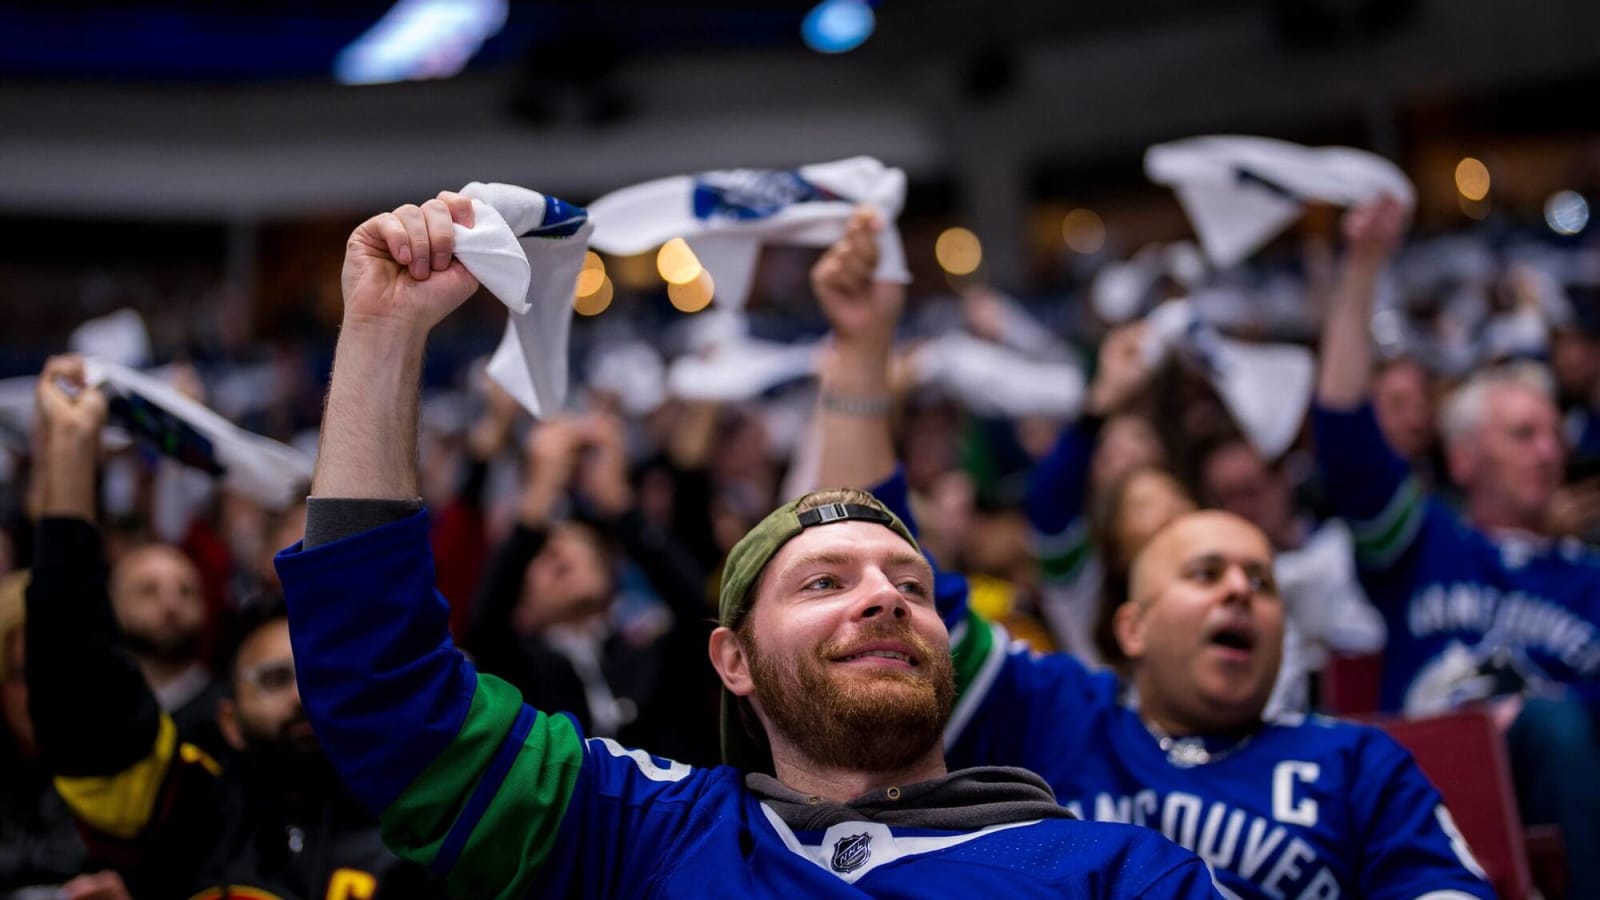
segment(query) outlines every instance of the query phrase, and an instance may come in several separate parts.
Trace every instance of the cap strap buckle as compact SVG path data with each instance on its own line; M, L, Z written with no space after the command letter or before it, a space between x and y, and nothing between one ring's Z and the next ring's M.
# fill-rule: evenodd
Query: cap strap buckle
M802 527L810 527L845 520L858 520L887 525L893 520L881 510L861 504L829 503L798 513L798 519Z

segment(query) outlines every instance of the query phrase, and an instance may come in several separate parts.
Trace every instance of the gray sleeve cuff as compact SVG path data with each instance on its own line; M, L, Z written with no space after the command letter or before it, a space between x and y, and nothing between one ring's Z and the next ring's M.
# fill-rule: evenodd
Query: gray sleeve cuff
M309 549L345 538L413 515L422 508L422 500L370 499L308 497L303 548Z

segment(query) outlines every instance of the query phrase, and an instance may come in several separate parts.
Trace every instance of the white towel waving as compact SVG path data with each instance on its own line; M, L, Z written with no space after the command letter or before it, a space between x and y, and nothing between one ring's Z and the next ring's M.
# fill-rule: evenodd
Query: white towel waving
M567 352L575 286L593 226L584 210L528 189L505 184L472 182L460 192L474 200L474 227L455 226L457 259L511 312L507 328L487 367L488 375L536 417L560 413L565 403L569 377Z
M85 359L87 383L106 392L111 403L113 422L152 443L165 454L219 477L224 485L271 509L283 509L302 498L312 476L313 460L296 449L242 429L160 379L119 364L91 357Z
M1190 300L1165 301L1147 316L1143 352L1152 365L1176 353L1203 372L1248 440L1267 460L1277 459L1291 446L1299 431L1312 397L1316 363L1310 351L1296 345L1250 343L1225 337L1197 315Z
M1317 200L1344 206L1377 199L1385 193L1413 207L1416 194L1409 180L1393 163L1372 153L1345 147L1311 148L1268 138L1233 136L1204 136L1153 146L1145 154L1145 172L1153 181L1173 187L1208 257L1218 269L1234 266L1297 220L1307 201Z
M714 282L716 303L733 308L744 307L763 243L826 247L839 239L856 205L874 205L888 225L880 234L877 279L909 282L904 250L894 224L904 204L905 173L866 156L833 162L803 166L796 170L727 170L671 177L638 184L603 196L588 207L596 227L591 241L597 249L622 256L645 252L673 238L685 238Z

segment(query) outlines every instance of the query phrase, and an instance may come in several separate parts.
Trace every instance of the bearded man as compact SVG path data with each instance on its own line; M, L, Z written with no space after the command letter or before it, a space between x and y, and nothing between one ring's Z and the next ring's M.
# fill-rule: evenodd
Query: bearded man
M853 491L810 494L771 513L735 546L727 559L710 655L724 687L724 766L698 770L582 734L572 718L533 710L507 683L479 674L448 639L448 606L437 592L415 471L418 385L426 333L478 287L454 255L454 224L472 227L472 202L450 193L370 219L349 240L343 275L344 309L303 543L278 555L303 697L318 737L348 786L378 814L393 849L447 877L453 895L477 897L564 896L945 896L1051 894L1075 896L1215 896L1200 860L1145 830L1077 821L1063 813L1037 776L1009 768L946 771L940 739L954 693L947 634L934 606L932 573L906 527L868 495Z

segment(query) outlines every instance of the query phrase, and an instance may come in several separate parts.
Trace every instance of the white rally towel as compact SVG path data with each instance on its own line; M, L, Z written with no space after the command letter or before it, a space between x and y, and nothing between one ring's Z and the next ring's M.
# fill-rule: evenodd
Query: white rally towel
M70 352L83 356L101 358L134 368L148 368L152 358L150 338L144 321L137 311L130 308L122 308L113 312L81 323L69 334L68 345Z
M617 255L637 255L677 237L685 239L715 283L715 302L733 309L744 307L763 244L826 246L838 240L856 205L874 205L887 224L879 236L878 280L910 282L903 246L894 224L904 204L905 173L866 156L832 162L802 166L796 170L726 170L652 180L607 194L588 206L596 227L591 241L598 250Z
M474 225L470 229L455 225L456 257L511 313L502 340L488 363L487 374L535 417L558 414L565 404L569 378L567 353L575 287L593 225L584 209L528 189L505 184L472 182L460 192L473 199Z
M1397 166L1374 153L1343 147L1310 148L1274 139L1238 136L1202 136L1150 147L1145 155L1145 172L1153 181L1173 187L1208 257L1219 269L1236 265L1299 218L1307 201L1321 201L1343 206L1374 200L1387 193L1412 208L1415 202L1415 189Z
M161 379L105 359L85 358L87 384L105 391L112 405L113 419L126 430L156 444L162 452L218 476L224 485L272 509L284 509L304 496L313 472L313 459L293 448L239 428L199 402L192 400Z
M1029 416L1074 417L1080 412L1085 388L1082 372L1071 362L1031 359L1013 349L961 331L950 331L917 347L909 356L909 364L916 384L939 386L980 415L1015 417Z
M1310 350L1292 345L1250 343L1224 337L1198 316L1188 299L1165 301L1147 316L1142 352L1152 365L1175 354L1197 368L1206 376L1249 442L1268 460L1276 459L1288 449L1298 434L1312 396L1316 365Z
M789 344L755 338L750 335L748 320L743 312L730 309L712 309L696 315L689 340L691 352L674 359L667 371L667 391L671 396L690 401L727 403L752 399L783 385L813 378L818 370L822 344L816 340Z
M1130 321L1145 314L1154 300L1158 284L1164 277L1191 291L1204 282L1209 273L1198 249L1191 242L1181 241L1168 244L1150 244L1143 247L1126 261L1108 263L1096 273L1090 287L1090 298L1093 309L1106 322L1116 324Z

